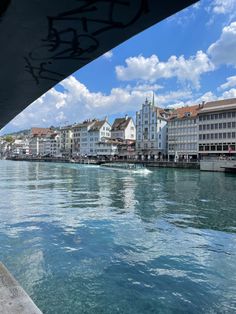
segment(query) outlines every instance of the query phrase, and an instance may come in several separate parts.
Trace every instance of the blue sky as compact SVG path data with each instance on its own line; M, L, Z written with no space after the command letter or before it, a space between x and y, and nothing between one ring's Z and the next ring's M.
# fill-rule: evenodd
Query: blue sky
M175 107L194 104L211 100L236 97L236 0L201 0L200 2L184 10L148 29L115 48L75 73L63 81L37 100L7 125L0 133L2 134L36 126L47 127L52 125L57 126L83 121L88 118L102 118L107 115L111 122L116 117L127 113L134 116L136 111L140 109L142 102L154 92L156 105L163 107Z

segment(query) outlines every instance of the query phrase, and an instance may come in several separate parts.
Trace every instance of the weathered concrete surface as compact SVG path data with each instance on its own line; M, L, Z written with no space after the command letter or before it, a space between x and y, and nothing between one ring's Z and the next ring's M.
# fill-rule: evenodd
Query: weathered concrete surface
M43 314L34 303L19 284L12 276L8 271L4 265L0 261L0 313L3 314Z
M223 168L228 167L234 167L236 165L236 161L234 160L214 160L212 161L200 161L200 170L203 171L210 171L223 172L226 170Z
M152 167L169 168L174 168L191 169L199 169L200 167L199 163L197 162L180 162L164 161L161 161L157 162L149 162L143 163L148 167Z

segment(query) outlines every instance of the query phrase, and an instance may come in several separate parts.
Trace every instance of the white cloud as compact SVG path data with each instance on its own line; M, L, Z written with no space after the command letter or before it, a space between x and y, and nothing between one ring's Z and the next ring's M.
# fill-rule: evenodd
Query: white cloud
M228 89L228 88L236 86L236 76L230 76L232 77L228 77L227 80L226 78L227 82L221 85L219 85L221 86L217 89L220 90Z
M113 52L111 50L102 55L103 58L110 60L113 56Z
M193 10L194 9L199 9L200 7L200 2L198 2L192 5Z
M211 5L211 6L213 13L218 14L226 14L234 12L236 5L236 1L234 0L214 0Z
M232 22L230 25L223 28L222 33L219 39L209 47L207 51L208 53L211 57L213 62L217 65L223 64L236 66L236 22Z
M151 85L141 85L113 88L108 95L100 92L92 92L83 84L74 77L70 76L59 84L65 89L59 92L54 88L45 94L33 103L21 113L16 118L10 122L10 126L16 129L22 129L34 126L40 126L45 127L53 125L55 126L68 124L78 122L88 118L102 118L107 115L118 114L123 115L127 112L134 112L138 110L147 96L151 100L153 90L157 90L161 87L157 84ZM177 101L191 99L192 95L191 91L187 90L179 90L167 93L159 94L155 94L155 101L156 105L165 106Z
M236 98L236 88L233 88L228 91L225 91L222 96L224 97L222 98Z
M163 88L163 86L162 85L154 84L137 84L134 86L128 85L124 88L127 90L129 90L144 91L151 92L156 91Z
M216 100L218 99L216 95L215 95L210 91L209 91L198 97L194 97L194 94L189 100L185 101L178 101L168 106L170 108L177 108L187 106L196 105L202 103L203 101L206 102Z
M159 79L163 78L167 79L169 78L176 77L179 81L184 82L191 82L195 88L200 88L200 78L202 74L214 70L214 66L209 59L207 55L203 51L198 51L195 56L191 56L188 60L183 55L179 57L173 56L170 57L167 62L161 62L156 55L146 58L141 55L134 57L130 57L125 60L126 66L117 66L116 69L117 78L123 81L140 80L154 82Z

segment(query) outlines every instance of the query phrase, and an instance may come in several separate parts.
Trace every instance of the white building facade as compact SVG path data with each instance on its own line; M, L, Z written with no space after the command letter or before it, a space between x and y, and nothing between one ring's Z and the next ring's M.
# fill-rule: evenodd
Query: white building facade
M143 159L145 158L149 159L153 159L162 158L167 152L166 148L167 148L166 136L167 134L167 124L168 112L161 108L154 106L154 101L151 103L146 99L145 103L142 105L142 109L136 113L136 152L138 157Z
M134 122L132 118L126 115L124 118L116 118L114 122L111 129L111 137L112 139L131 140L135 140L136 138L136 130Z
M71 157L72 153L72 148L73 144L72 140L73 136L72 127L71 125L69 126L61 127L59 132L60 146L60 152L62 156L67 157Z
M201 107L197 105L198 106L185 107L179 108L172 111L170 116L168 120L168 135L167 139L168 145L168 159L177 161L180 160L198 160L198 113Z
M199 136L198 151L200 158L213 158L221 156L225 156L229 157L236 156L236 98L228 99L205 103L199 112Z

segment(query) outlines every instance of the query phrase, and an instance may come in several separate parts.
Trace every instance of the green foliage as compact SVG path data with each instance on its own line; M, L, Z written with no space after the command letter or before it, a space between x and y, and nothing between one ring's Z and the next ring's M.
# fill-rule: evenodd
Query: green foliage
M12 136L8 135L5 137L5 141L10 142L8 143L12 143L14 140L14 138Z

